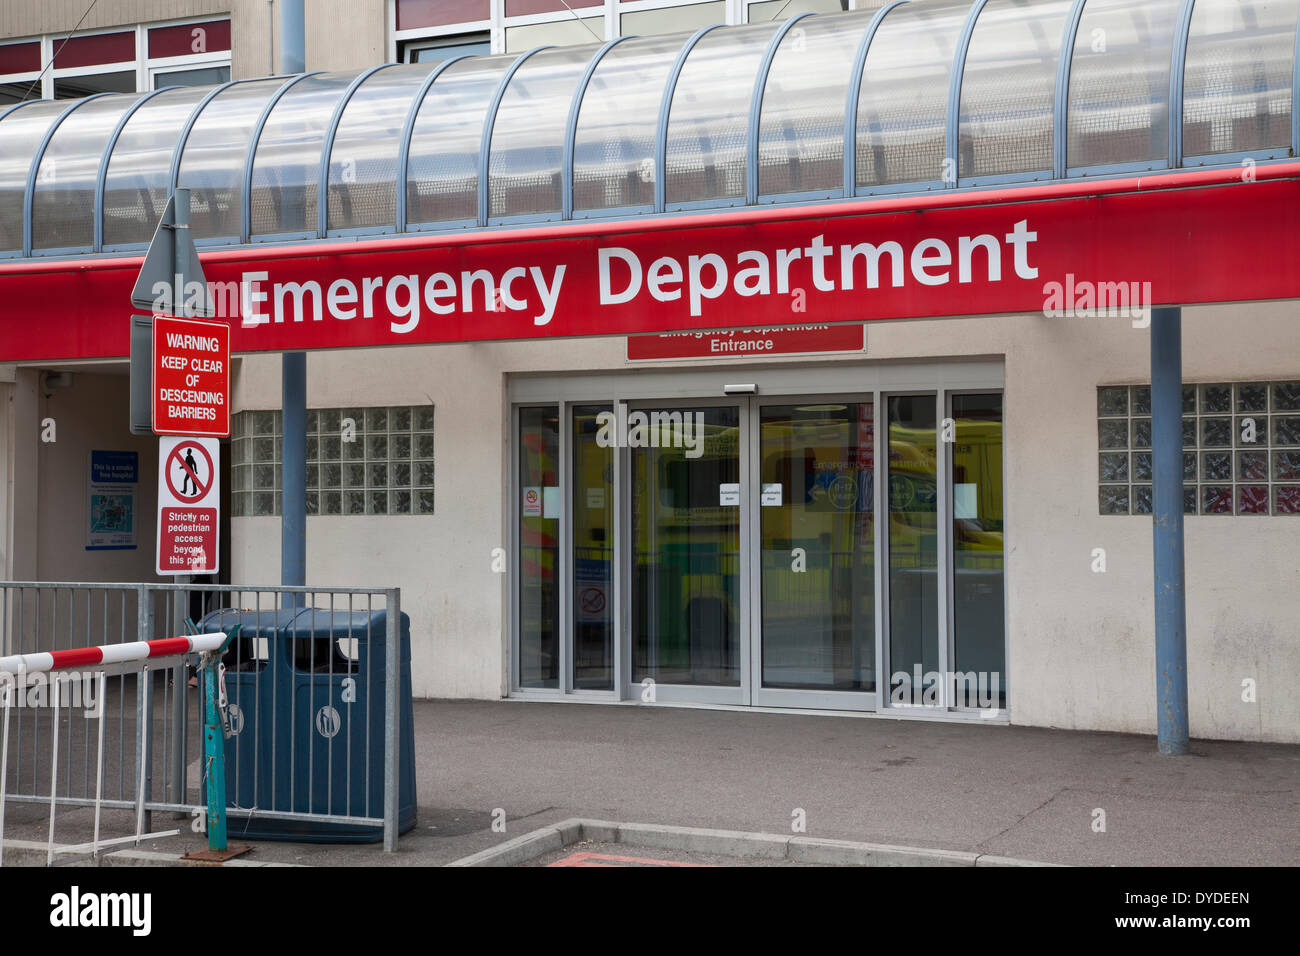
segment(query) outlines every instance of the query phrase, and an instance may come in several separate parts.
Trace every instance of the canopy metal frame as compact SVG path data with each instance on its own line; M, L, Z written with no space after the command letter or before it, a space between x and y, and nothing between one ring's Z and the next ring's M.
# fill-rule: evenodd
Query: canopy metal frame
M412 138L422 105L446 69L466 57L455 57L434 65L411 99L400 134L396 168L394 222L382 226L350 228L329 222L330 165L339 128L357 91L372 77L397 64L381 64L358 73L336 97L321 141L315 222L303 233L252 236L252 175L263 132L287 92L312 73L235 80L212 88L195 106L180 129L171 161L167 195L175 191L192 130L214 98L240 84L275 79L281 83L261 107L248 143L242 169L238 235L205 241L204 245L321 241L347 236L456 231L534 222L625 218L632 215L664 215L725 206L833 202L879 194L902 195L946 189L970 189L1021 181L1133 174L1141 171L1274 162L1300 155L1300 14L1292 39L1290 144L1259 149L1186 157L1183 144L1184 82L1195 0L1181 0L1172 39L1169 85L1167 157L1144 162L1072 167L1068 144L1071 68L1087 0L1073 0L1066 15L1054 76L1051 169L972 177L959 167L940 180L860 186L857 182L858 106L866 63L882 23L913 0L891 0L880 7L863 27L859 17L851 29L859 31L844 103L843 179L840 188L808 192L763 194L759 166L764 97L781 43L801 21L839 15L802 13L785 19L768 41L753 80L746 119L744 197L670 203L666 191L668 129L679 78L691 54L705 36L726 26L706 26L685 37L668 71L654 118L653 206L574 210L574 172L577 126L597 68L608 52L632 37L621 37L593 46L592 54L570 95L562 144L560 209L542 214L490 217L490 169L492 138L501 104L522 65L547 46L519 53L501 75L483 117L477 165L476 215L467 221L411 223L408 199ZM101 94L70 102L51 122L30 160L24 196L21 251L0 252L0 258L43 256L71 257L137 251L144 243L104 246L104 204L108 168L126 124L169 87L144 93L124 112L101 148L93 200L93 244L87 249L33 250L34 192L47 149L60 126L72 113ZM954 49L944 121L945 155L959 164L962 87L971 40L989 0L971 0ZM36 100L0 107L0 142L5 134L5 120Z

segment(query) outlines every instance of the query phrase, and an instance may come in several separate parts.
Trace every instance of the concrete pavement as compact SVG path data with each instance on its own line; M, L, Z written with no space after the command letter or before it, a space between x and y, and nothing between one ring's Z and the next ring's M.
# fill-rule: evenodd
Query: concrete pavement
M325 865L441 865L571 817L789 835L801 810L809 837L959 851L1054 863L1092 865L1300 865L1300 746L1195 740L1189 758L1157 755L1154 738L994 725L646 706L504 701L417 701L414 706L420 815L416 830L401 839L398 854L385 858L380 848L259 843L255 856L260 860ZM36 807L10 807L6 837L38 839L42 815ZM81 811L59 812L59 833L72 840ZM158 852L199 842L188 834L149 845ZM505 833L493 831L493 818L505 820Z

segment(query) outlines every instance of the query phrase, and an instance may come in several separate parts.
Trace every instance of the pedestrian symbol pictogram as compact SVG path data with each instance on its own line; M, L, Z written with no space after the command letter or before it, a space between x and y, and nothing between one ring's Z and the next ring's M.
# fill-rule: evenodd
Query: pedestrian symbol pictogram
M190 504L197 503L207 496L215 471L212 460L205 448L195 441L178 443L171 451L165 467L169 489L179 502Z

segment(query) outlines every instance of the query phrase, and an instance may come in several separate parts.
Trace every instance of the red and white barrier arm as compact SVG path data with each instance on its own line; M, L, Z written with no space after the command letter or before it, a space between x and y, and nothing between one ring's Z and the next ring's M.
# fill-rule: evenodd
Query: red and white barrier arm
M167 638L144 642L137 642L0 657L0 673L35 673L94 667L103 664L116 664L164 658L218 650L228 638L223 632L199 635Z

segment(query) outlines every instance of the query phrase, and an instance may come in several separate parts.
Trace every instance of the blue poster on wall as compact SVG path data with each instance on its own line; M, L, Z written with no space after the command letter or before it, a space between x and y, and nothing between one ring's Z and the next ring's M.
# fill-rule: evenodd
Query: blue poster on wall
M137 497L139 478L139 456L137 452L123 451L91 450L87 475L86 534L86 550L127 550L137 548Z

